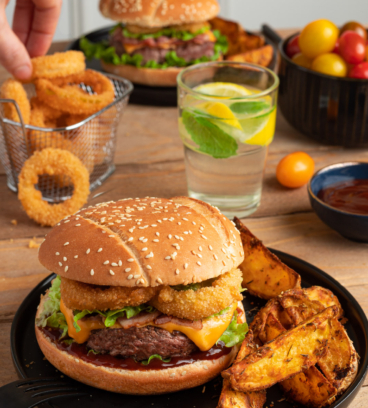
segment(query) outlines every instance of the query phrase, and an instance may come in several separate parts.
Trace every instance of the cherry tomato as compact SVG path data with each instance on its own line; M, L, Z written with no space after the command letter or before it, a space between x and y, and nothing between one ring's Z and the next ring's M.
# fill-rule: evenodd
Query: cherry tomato
M367 31L360 23L352 21L345 24L344 25L340 30L340 37L344 32L349 31L353 31L360 35L364 40L367 40Z
M279 183L286 187L292 188L296 188L300 187L304 185L309 181L312 176L314 172L314 162L312 158L307 154L303 152L294 152L284 157L278 164L276 171L276 176Z
M299 42L299 46L303 54L308 58L313 59L322 54L329 53L333 50L335 45L338 38L339 31L335 24L328 20L322 19L311 22L306 26L305 26L300 35Z
M334 48L332 52L338 54L339 52L339 40L338 38L335 44Z
M295 55L299 53L300 53L299 43L299 35L295 35L297 36L292 37L290 41L287 43L286 50L286 54L287 54L289 58L291 58Z
M361 36L355 32L351 31L345 31L341 36L339 40L339 53L344 59L348 63L353 64L357 64L365 60L366 52L365 41Z
M336 54L332 53L328 53L319 56L313 60L311 69L318 72L329 75L341 77L345 77L348 71L346 63L342 57Z
M292 61L296 63L297 65L310 69L312 65L312 60L308 59L304 54L300 53L298 53L292 57Z
M363 62L359 64L358 64L353 67L349 73L349 77L353 78L368 79L368 62Z
M366 48L366 53L365 60L368 61L368 45L367 43L365 50Z

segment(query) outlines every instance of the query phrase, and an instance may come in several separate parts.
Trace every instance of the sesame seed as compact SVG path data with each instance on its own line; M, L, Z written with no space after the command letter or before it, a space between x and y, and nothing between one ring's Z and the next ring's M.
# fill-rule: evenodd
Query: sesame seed
M193 220L192 223L193 225L197 225L196 224Z
M197 261L197 263L200 267L201 266L201 262L199 261Z
M100 252L104 249L101 248L99 248L97 252Z
M89 254L90 252L90 248L88 248L86 252L86 254Z
M126 278L129 280L131 280L133 277L133 275L131 274Z
M171 256L167 256L166 255L165 260L170 260L171 258Z
M149 248L146 247L142 248L141 252L142 251L143 252L147 251L147 249Z
M64 245L65 246L69 245L69 242L65 242Z
M177 239L180 239L178 235L173 236Z
M178 238L182 241L184 241L184 238L182 237Z
M155 233L156 236L160 236L160 233L158 232Z
M180 272L179 269L176 269L175 272L176 275L179 275Z
M91 269L90 274L92 277L94 275L94 271L95 270Z
M183 217L182 219L186 221L188 221L188 219Z
M59 264L60 268L62 265L62 263L60 261Z
M203 368L206 370L208 370L208 366L207 365L203 365Z
M159 242L159 240L157 239L153 239L153 242Z
M132 271L131 270L131 268L127 268L123 271L128 272Z
M106 233L106 231L102 230L102 233Z
M171 378L175 377L175 373L171 373L170 375L170 379Z
M156 224L152 224L151 227L157 227L157 225Z
M170 235L169 233L168 238L171 239L172 237L171 233Z
M147 265L146 268L150 270L152 270L152 267L149 265Z
M161 284L163 283L163 282L161 278L157 278L156 281L157 282Z
M145 243L149 240L146 238L141 242Z
M177 252L174 252L171 256L172 259L175 259L176 255L177 257Z
M141 237L140 236L139 241L143 241L144 239L144 237Z
M115 266L113 267L118 266L118 264L113 262L112 264L111 262L111 266Z
M178 225L181 225L181 222L178 222Z
M226 265L226 264L224 260L222 262L225 267Z
M150 252L149 254L145 256L146 259L151 258L154 256L153 252Z
M128 243L129 242L133 241L133 237L131 237L128 239Z
M63 223L67 223L71 221L70 220L67 220Z
M192 234L192 232L193 231L189 230L189 234Z
M67 261L67 258L65 257L63 257L63 261Z
M185 263L184 265L184 269L187 269L188 265L188 263Z
M218 260L218 257L215 253L214 255L214 259L217 260Z
M132 276L136 279L140 277L142 275L137 274L139 275L137 275Z
M182 371L181 374L182 376L186 375L187 372L186 371Z
M106 265L109 264L109 261L107 260L102 264Z
M212 252L213 248L211 245L210 246L209 244L209 248Z
M75 259L78 258L78 255L75 255L74 257Z
M200 245L199 247L199 251L202 251L202 247Z
M78 227L82 225L81 224L77 224L74 226Z
M61 254L58 252L55 253L56 257L57 256Z
M114 237L114 235L108 235L108 237Z
M202 238L206 240L207 240L207 237L203 235L201 235Z
M202 258L202 255L198 253L197 256L200 258Z
M68 266L65 266L64 272L67 272L68 270Z
M134 259L133 258L129 258L127 261L131 263L132 262L134 262Z

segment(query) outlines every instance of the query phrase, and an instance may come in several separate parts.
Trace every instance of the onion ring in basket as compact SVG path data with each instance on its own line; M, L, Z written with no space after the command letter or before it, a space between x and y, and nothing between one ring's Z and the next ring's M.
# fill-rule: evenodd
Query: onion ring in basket
M242 277L242 272L238 269L235 269L220 276L213 281L211 286L206 286L201 288L196 291L192 290L186 290L178 291L169 286L165 286L149 303L163 313L169 315L191 320L196 320L205 318L217 313L231 305L235 301L239 301L243 298L240 292Z
M56 78L83 72L86 67L84 54L80 51L66 51L68 52L56 53L52 55L36 57L31 59L33 68L32 73L32 80L40 78Z
M53 108L61 111L75 115L92 115L114 101L114 88L112 82L104 75L96 71L91 70L87 70L82 73L68 76L63 78L58 78L50 80L41 78L36 80L35 83L37 94L40 99ZM89 94L77 86L82 83L91 87L96 94Z
M8 99L12 99L16 101L20 110L23 120L24 124L29 124L30 120L30 114L31 110L29 101L25 90L20 82L10 78L3 83L0 90L0 98ZM19 116L15 107L13 103L5 103L3 107L4 111L4 115L6 118L16 122L20 122Z
M134 287L106 286L106 287L87 284L61 277L61 296L66 306L71 309L75 310L99 310L104 311L109 309L114 310L122 308L125 306L137 306L147 302L157 293L160 287L148 287L144 288Z
M68 151L59 149L48 148L39 152L35 152L24 164L19 176L18 193L18 197L22 204L28 216L43 226L53 226L66 216L74 213L82 207L86 203L89 193L89 175L87 169L78 158ZM42 199L42 195L40 191L36 190L34 185L38 183L39 176L44 174L55 175L64 175L70 177L74 186L73 196L62 203L56 204L50 204Z

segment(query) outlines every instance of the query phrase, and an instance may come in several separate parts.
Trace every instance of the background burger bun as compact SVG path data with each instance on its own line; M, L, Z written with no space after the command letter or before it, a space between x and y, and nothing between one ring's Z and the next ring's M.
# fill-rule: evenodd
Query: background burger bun
M60 221L47 235L39 249L39 261L49 270L63 277L89 284L128 287L154 287L162 285L177 285L194 283L217 277L239 266L245 257L239 232L231 221L221 214L219 210L202 201L186 197L175 197L171 199L148 198L113 201L84 209Z
M47 360L59 370L70 377L87 385L113 392L137 395L153 395L174 392L195 387L204 384L217 376L233 362L239 349L239 346L234 346L229 354L214 360L201 360L194 363L174 368L170 368L161 370L150 370L144 371L107 368L95 365L74 357L66 352L58 349L54 343L37 327L35 329L38 343ZM47 293L42 298L37 313L36 318L40 316ZM245 312L240 316L245 320ZM240 301L238 306L244 310Z
M149 86L164 87L176 87L176 80L177 76L183 68L175 67L170 67L165 69L153 68L138 68L132 65L116 65L107 63L101 60L102 68L103 66L104 71L120 76L127 79L136 84L140 84Z
M106 17L113 20L129 24L145 27L161 27L173 25L180 25L184 23L190 23L203 22L216 16L219 12L219 6L217 0L205 0L201 1L185 0L142 0L138 1L118 0L100 0L100 11Z

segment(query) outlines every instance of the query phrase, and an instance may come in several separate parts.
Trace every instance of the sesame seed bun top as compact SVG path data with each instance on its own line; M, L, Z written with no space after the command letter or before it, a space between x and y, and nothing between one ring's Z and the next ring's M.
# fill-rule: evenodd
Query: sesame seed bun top
M138 199L128 199L104 203L80 211L74 215L69 216L56 225L46 237L39 249L39 261L48 269L63 277L90 284L127 287L173 285L194 283L216 277L238 266L244 259L242 243L238 232L234 225L215 208L201 201L185 197L175 197L171 199L148 198Z
M113 20L129 24L145 27L159 27L175 25L179 25L185 23L193 23L206 21L216 16L219 12L219 6L216 0L137 0L133 1L129 0L100 0L100 11L104 16Z

